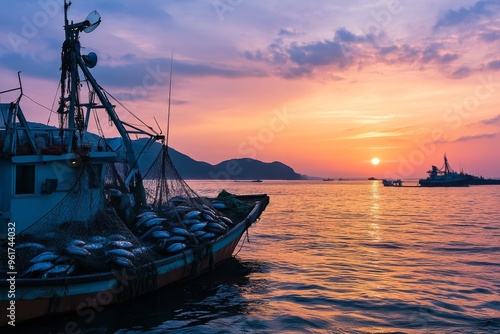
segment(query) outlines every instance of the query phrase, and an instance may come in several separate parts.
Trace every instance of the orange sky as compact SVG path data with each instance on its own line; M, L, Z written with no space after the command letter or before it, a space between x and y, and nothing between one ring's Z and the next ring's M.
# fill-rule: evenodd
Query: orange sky
M93 72L98 81L146 122L153 125L153 116L165 125L168 95L168 76L170 56L174 52L170 146L195 159L215 164L228 158L250 157L267 162L280 161L292 167L297 173L323 177L380 177L415 178L424 177L432 164L440 167L445 153L454 169L489 177L500 177L500 75L499 40L500 4L484 1L446 1L437 4L428 0L411 4L402 1L392 10L385 1L370 5L365 1L354 1L348 5L335 5L321 0L314 7L297 1L271 8L264 2L243 2L224 12L198 1L187 3L166 3L155 1L136 9L132 3L74 1L71 13L75 20L84 19L85 13L96 8L103 17L103 24L91 34L82 36L82 45L99 55L99 62ZM33 7L26 12L26 3L21 1L8 18L0 16L2 35L0 46L1 90L14 87L17 83L16 72L22 69L25 94L50 109L57 89L62 19L62 14L54 14L46 25L38 27L36 37L23 36L23 14L28 20L45 9ZM48 111L25 99L22 107L31 120L47 123ZM25 37L26 43L13 44L12 36ZM373 157L381 158L378 167L369 163ZM51 124L57 124L57 117L53 114Z

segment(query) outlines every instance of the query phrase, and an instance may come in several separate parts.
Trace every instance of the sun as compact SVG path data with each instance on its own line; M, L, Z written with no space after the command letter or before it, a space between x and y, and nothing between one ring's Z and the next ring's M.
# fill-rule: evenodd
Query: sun
M371 161L372 165L379 165L380 161L380 159L376 157L373 157Z

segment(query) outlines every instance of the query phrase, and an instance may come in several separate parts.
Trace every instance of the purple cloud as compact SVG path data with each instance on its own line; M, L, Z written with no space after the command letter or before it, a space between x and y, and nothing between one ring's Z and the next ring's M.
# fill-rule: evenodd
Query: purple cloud
M381 43L378 38L372 35L356 35L345 28L338 28L331 40L317 41L301 44L294 42L289 42L278 37L268 46L266 51L258 50L254 52L246 51L244 55L246 59L256 61L264 61L283 68L278 71L278 75L288 78L297 78L303 76L311 76L316 68L330 67L337 70L347 70L356 66L361 67L375 63L417 65L422 69L429 65L449 65L460 58L459 54L446 50L445 46L439 43L433 43L425 47L415 46L407 44L393 44ZM469 74L463 69L452 75L458 78Z
M464 78L470 76L470 75L472 72L470 68L465 66L463 66L454 71L451 75L453 78L458 79Z
M318 42L311 44L301 46L293 45L287 49L291 61L299 65L310 65L315 66L332 65L339 68L345 68L350 62L343 51L341 44L333 41L326 41L324 42Z
M482 124L489 125L500 125L500 114L492 118L481 121Z
M451 27L474 22L479 20L484 17L492 17L498 15L498 10L500 7L500 2L493 0L478 0L473 6L469 7L462 7L457 10L448 10L444 15L439 18L434 26L434 31L444 27Z
M480 134L476 135L464 136L460 137L453 141L454 142L462 142L475 140L482 139L489 139L494 138L498 136L498 133L492 133L488 134Z
M488 63L487 68L493 70L500 70L500 60L494 60L496 61L492 61Z

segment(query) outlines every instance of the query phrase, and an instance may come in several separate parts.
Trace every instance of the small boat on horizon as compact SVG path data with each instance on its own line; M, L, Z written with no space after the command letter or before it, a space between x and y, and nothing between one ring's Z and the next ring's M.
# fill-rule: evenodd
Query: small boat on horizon
M397 186L401 187L403 182L403 181L399 179L395 180L389 179L383 179L382 182L383 185L386 186Z
M262 180L258 179L254 180L234 180L234 182L250 182L259 183L263 182Z
M453 170L450 166L447 159L446 154L444 156L444 163L443 167L439 168L433 165L431 170L428 171L429 176L425 179L420 179L419 182L420 186L425 187L469 187L469 180L464 173L459 173Z

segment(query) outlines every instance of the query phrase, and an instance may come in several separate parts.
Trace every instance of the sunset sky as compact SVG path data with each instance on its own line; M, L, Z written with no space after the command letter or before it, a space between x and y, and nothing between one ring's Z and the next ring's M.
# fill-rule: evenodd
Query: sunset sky
M170 146L194 159L214 164L230 158L249 157L267 162L280 161L302 174L324 177L425 177L432 164L441 167L445 152L454 169L488 177L500 177L500 0L349 1L195 0L178 1L74 0L68 16L76 22L83 21L88 13L95 9L102 15L102 23L93 33L81 35L82 53L95 52L100 59L92 72L100 84L149 124L166 124L170 59L173 53L173 71ZM21 71L26 96L51 109L58 86L61 44L64 37L61 0L15 0L0 12L0 91L17 87L17 71ZM21 105L29 120L46 123L50 112L25 98ZM104 116L105 132L113 133ZM373 157L380 158L380 165L371 165ZM50 124L57 125L57 115L52 115ZM10 102L10 96L2 95L1 102ZM123 119L133 122L128 114Z

